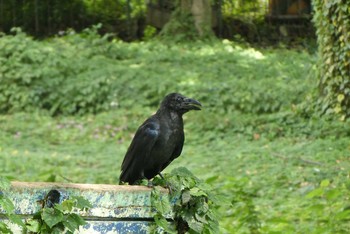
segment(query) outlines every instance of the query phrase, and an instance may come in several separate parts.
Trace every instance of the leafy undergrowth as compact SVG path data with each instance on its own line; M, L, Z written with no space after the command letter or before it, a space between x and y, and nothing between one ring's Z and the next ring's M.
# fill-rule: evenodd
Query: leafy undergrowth
M0 70L9 83L0 83L0 90L6 90L6 97L0 96L0 108L4 114L0 116L0 174L13 180L30 181L46 181L117 184L122 160L135 130L156 109L160 99L167 93L177 91L201 101L204 107L202 111L185 114L186 140L182 155L166 169L165 173L183 165L199 178L205 181L228 200L229 204L219 207L220 233L349 233L350 206L349 159L350 126L348 122L314 117L309 111L313 108L301 109L300 105L313 90L316 82L312 77L314 56L301 51L275 50L258 50L227 41L221 42L168 45L157 42L135 43L111 42L90 33L81 35L74 34L41 42L34 41L22 35L13 37L0 38L0 45L25 45L10 49L0 51L0 57L12 58ZM26 47L35 49L40 66L26 56L30 55ZM43 48L50 52L38 53ZM48 92L43 97L42 87ZM45 64L51 61L60 65ZM103 88L96 93L97 86ZM40 85L43 80L48 83Z
M152 204L156 211L154 218L157 225L162 228L168 233L175 233L179 234L186 233L203 233L214 234L219 232L217 206L225 204L225 199L223 199L216 194L208 184L194 176L189 170L184 167L180 167L171 171L171 173L164 175L164 180L156 177L153 181L154 186L152 191L151 198ZM158 187L158 185L166 187L171 191L169 194L169 199L162 199L161 193ZM167 220L169 213L173 213L173 222L169 223Z
M17 34L13 36L7 35L0 38L0 71L2 78L0 85L0 113L32 111L38 108L46 110L52 115L97 113L117 108L125 109L134 106L158 106L159 98L174 90L194 95L207 106L223 113L237 110L247 113L271 113L301 101L312 85L309 75L312 70L315 57L303 52L280 50L276 53L270 50L262 51L225 40L210 43L164 44L156 41L144 43L127 43L115 40L110 42L108 36L101 37L96 33L96 29L90 29L81 34L70 33L66 36L44 41L36 41L17 30ZM298 85L301 81L305 85Z

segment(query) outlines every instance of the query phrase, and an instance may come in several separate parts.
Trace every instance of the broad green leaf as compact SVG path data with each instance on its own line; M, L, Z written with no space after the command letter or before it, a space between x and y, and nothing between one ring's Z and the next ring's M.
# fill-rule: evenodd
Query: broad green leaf
M183 191L181 196L182 204L184 204L188 203L191 199L191 197L190 190L187 190L187 189Z
M6 197L2 194L0 194L0 207L4 209L7 214L9 214L13 213L13 212L15 208L11 200Z
M179 167L174 169L170 172L172 173L170 174L177 175L185 177L194 177L194 176L187 168L183 167Z
M77 208L82 210L92 208L92 204L87 200L81 196L73 196L72 195L71 200L75 200L76 202L77 203L73 206L77 207Z
M162 197L161 193L158 187L153 187L151 195L152 197L152 206L159 212L164 215L169 213L172 209L169 200L165 198L167 197Z
M326 180L322 180L320 184L321 189L322 188L327 187L330 185L330 182L327 178Z
M8 216L9 220L13 223L18 225L22 227L26 226L25 225L22 219L19 215L15 214L11 214L9 215Z
M7 234L12 234L13 233L5 223L1 222L0 223L0 233Z
M84 225L86 224L85 220L78 215L73 213L74 214L69 214L65 220L63 222L64 226L70 230L72 232L73 232L79 228L79 226Z
M155 223L160 227L164 229L167 233L171 234L175 234L178 233L174 231L172 227L169 223L164 217L160 215L155 215L157 216L154 216Z
M344 210L339 212L335 214L335 219L347 221L349 218L350 220L350 209L346 209L348 210Z
M188 224L190 228L191 229L197 233L202 233L204 225L202 222L198 221L192 217L190 220L186 220L188 221Z
M198 188L199 187L195 187L191 189L190 188L190 192L191 196L195 196L197 197L202 196L207 197L207 193L206 193Z
M38 233L40 229L40 224L38 220L30 219L32 220L28 220L26 223L26 229L29 231L36 233Z
M62 234L63 232L63 230L61 228L55 227L48 233L53 234ZM67 234L72 234L68 232Z
M214 181L218 180L219 176L211 176L213 177L209 177L208 180L207 178L205 182L208 184L212 184Z
M309 205L308 210L309 210L313 212L319 213L323 213L325 208L326 208L326 206L322 204L315 204L310 206Z
M206 219L206 215L201 215L197 213L195 213L195 219L199 222L203 223L204 224L208 224L208 221Z
M65 200L60 204L55 204L55 209L57 209L62 212L64 213L67 212L71 212L73 208L74 204L75 206L74 202L75 201L73 201L69 199L70 200Z
M86 223L86 222L82 217L77 214L73 214L75 213L71 214L68 216L70 220L71 220L78 224L79 226L87 224Z
M51 228L55 225L62 221L63 219L63 215L60 211L53 208L44 208L43 210L42 217L43 221Z
M1 177L0 175L0 191L3 190L7 190L9 189L11 185L9 180L4 177Z
M325 196L327 199L327 200L331 201L339 197L345 193L342 190L338 189L333 189L325 192Z
M319 197L323 195L324 193L324 189L322 188L317 188L313 190L306 195L306 198L310 198Z

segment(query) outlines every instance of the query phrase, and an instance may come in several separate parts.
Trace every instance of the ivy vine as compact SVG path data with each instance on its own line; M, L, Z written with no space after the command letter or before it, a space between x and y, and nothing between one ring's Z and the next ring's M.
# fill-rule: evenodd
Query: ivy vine
M209 185L205 183L193 175L190 171L183 167L174 169L170 174L164 174L165 180L157 178L153 179L154 185L170 186L171 190L169 195L169 199L165 199L160 190L157 186L153 187L152 194L152 205L156 211L154 218L157 226L163 228L168 233L219 233L219 225L218 220L219 218L216 207L221 203L217 196Z
M350 34L350 2L346 0L325 1L321 0L314 0L313 4L315 11L313 20L316 27L316 33L318 38L319 52L320 58L318 66L319 67L318 72L319 84L321 96L319 100L319 105L323 114L333 114L340 115L343 120L350 116Z

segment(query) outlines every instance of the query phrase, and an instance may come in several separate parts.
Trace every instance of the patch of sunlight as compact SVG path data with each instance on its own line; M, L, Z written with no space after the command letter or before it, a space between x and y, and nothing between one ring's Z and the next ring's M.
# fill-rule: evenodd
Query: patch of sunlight
M67 155L63 157L64 159L65 160L69 160L73 157L71 155Z
M180 85L185 86L193 86L197 84L197 80L195 80L190 78L185 80L184 80L180 82Z
M129 67L132 68L139 68L143 66L143 64L130 64Z
M190 73L192 74L187 74L189 75L185 77L184 80L182 80L179 84L182 86L193 86L197 85L199 81L198 76L198 74L196 73Z
M241 46L234 44L232 41L225 39L221 41L224 46L224 48L227 52L231 53L235 51L241 55L244 56L259 60L267 58L261 53L262 52L256 50L253 48L242 48Z
M226 45L230 45L232 42L231 41L227 39L224 39L223 38L222 43Z
M226 51L230 53L234 52L235 49L234 49L232 45L232 42L226 39L225 38L222 42L224 45L225 52ZM237 48L236 49L242 49L239 47Z
M214 55L215 53L215 48L214 48L210 46L204 46L204 47L198 50L198 54L202 56L207 56Z
M265 59L265 57L261 52L256 50L252 48L247 49L243 50L240 53L239 51L240 55L249 57L255 59L260 60Z
M42 49L42 50L46 52L51 53L55 52L55 49L53 47L49 46L45 47Z

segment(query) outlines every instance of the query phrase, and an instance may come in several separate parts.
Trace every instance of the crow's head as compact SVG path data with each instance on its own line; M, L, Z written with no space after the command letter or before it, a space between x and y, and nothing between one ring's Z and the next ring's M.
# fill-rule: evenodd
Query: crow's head
M160 107L164 107L175 111L181 114L183 114L191 110L201 110L201 103L194 99L188 98L178 93L171 93L166 96L163 100Z

